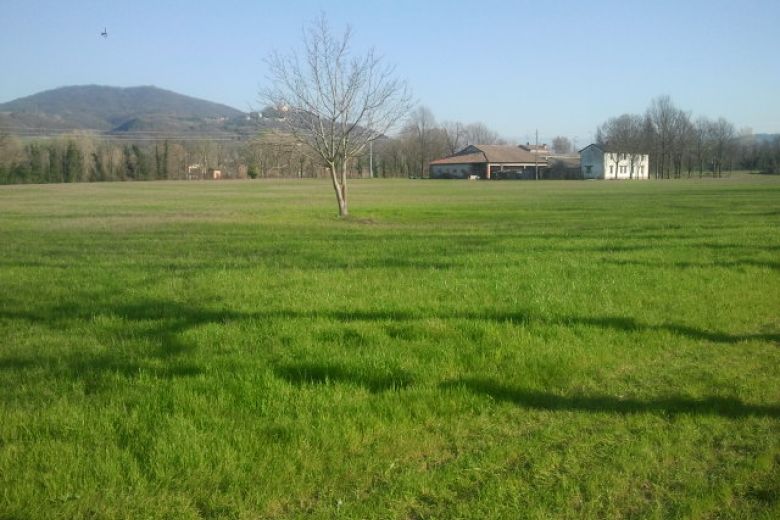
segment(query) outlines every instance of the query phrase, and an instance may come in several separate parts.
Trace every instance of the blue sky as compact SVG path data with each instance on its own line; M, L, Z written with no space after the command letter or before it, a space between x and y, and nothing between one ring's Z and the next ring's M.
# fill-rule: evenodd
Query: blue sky
M302 26L324 11L337 30L349 23L355 31L355 50L373 46L397 67L397 72L408 81L420 103L430 108L438 120L482 121L505 136L520 141L532 139L535 127L543 140L565 134L582 146L591 139L596 126L607 118L628 112L643 113L651 98L668 93L679 106L698 115L729 118L738 128L750 127L756 132L780 132L780 1L562 1L345 1L291 0L284 2L256 1L75 1L0 0L0 102L65 85L96 84L120 86L153 85L247 110L257 106L257 92L266 75L263 59L273 48L284 50L299 45ZM99 36L105 26L110 38Z

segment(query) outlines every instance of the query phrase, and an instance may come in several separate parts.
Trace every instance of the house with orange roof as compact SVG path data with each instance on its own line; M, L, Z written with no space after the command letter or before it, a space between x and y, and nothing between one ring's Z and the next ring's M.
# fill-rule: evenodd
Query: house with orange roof
M506 145L469 145L459 152L450 156L429 162L429 176L433 179L530 179L539 178L542 173L548 166L547 158L531 151L527 147Z

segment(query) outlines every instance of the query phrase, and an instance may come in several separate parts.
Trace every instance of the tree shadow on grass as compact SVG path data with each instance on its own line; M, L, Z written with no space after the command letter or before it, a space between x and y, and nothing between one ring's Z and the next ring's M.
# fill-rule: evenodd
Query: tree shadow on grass
M780 334L770 333L762 333L734 335L719 331L711 331L680 324L668 323L657 325L644 324L632 318L620 317L572 317L571 322L629 332L636 331L666 331L697 340L704 340L716 343L736 343L749 340L769 341L776 342L780 341Z
M152 325L136 334L158 343L160 356L174 356L191 351L195 347L180 340L180 334L191 328L207 324L224 324L247 320L264 321L280 319L316 319L321 318L345 323L354 322L400 322L430 319L485 321L516 324L535 323L554 325L585 325L627 332L667 331L696 340L703 340L719 343L735 343L748 340L780 342L780 333L733 334L674 323L647 324L630 317L616 316L547 316L525 310L512 311L494 310L455 311L450 313L396 309L369 310L365 309L343 310L332 310L328 309L305 311L283 309L251 312L224 309L220 310L206 309L176 302L145 300L136 303L102 307L98 309L64 311L59 307L38 312L0 311L0 318L29 321L55 326L59 319L91 319L98 315L117 317L136 323L145 322Z
M26 321L66 331L76 322L88 322L100 317L121 319L129 323L127 330L121 325L96 326L94 334L99 343L110 345L96 350L94 346L82 350L70 349L57 355L49 354L5 357L0 360L0 372L24 372L30 370L43 371L51 379L65 379L83 382L86 393L92 393L115 386L117 377L128 380L144 377L159 379L173 379L197 376L204 371L189 359L196 346L182 339L181 334L191 327L220 320L222 315L187 306L155 301L143 301L138 303L99 307L95 304L81 308L75 305L61 305L43 308L36 312L0 311L0 318ZM120 344L130 340L132 349Z
M18 357L8 357L0 359L0 371L6 370L9 371L13 371L24 370L38 366L40 365L33 359Z
M669 415L685 414L690 415L715 415L734 419L752 416L761 417L780 418L780 406L747 404L736 398L710 397L699 399L682 396L672 396L646 400L634 399L623 399L606 395L583 395L563 396L551 393L508 386L489 379L473 378L463 378L442 383L441 387L445 389L465 389L474 394L488 396L498 401L508 402L524 408L551 411L582 411L586 412L623 414L654 413Z
M744 259L724 261L700 262L656 262L644 261L603 259L604 263L621 266L632 266L652 268L658 268L671 267L681 269L701 269L712 268L739 269L749 267L753 267L763 269L780 270L780 262L765 260Z
M695 340L703 340L715 343L736 343L749 340L769 341L776 342L780 341L780 334L774 333L733 334L720 331L713 331L675 323L646 324L629 317L613 316L594 317L586 316L546 316L522 310L518 311L487 310L483 311L457 311L448 314L442 313L415 312L399 310L374 311L366 310L354 310L350 311L323 311L312 314L343 322L360 321L411 321L429 319L486 321L499 323L522 324L534 323L561 326L572 325L584 325L626 332L647 332L668 331ZM290 318L302 317L301 314L281 312L282 316Z
M108 354L88 355L73 356L66 362L70 370L82 376L91 375L95 376L104 373L112 373L128 378L136 377L142 374L146 374L152 377L166 379L195 376L201 374L202 370L198 366L186 362L156 363L143 359L139 360L125 359L119 356Z
M334 309L294 310L289 309L246 311L204 307L166 300L146 299L122 304L102 304L94 302L44 307L31 311L18 311L7 308L0 310L0 319L15 321L26 321L55 329L65 330L99 318L106 318L105 325L97 324L95 334L100 342L115 344L128 338L141 340L139 352L125 353L130 359L118 357L110 362L95 357L94 363L95 368L116 369L122 363L130 364L130 373L136 369L132 362L149 365L148 360L156 361L151 365L159 365L162 361L179 362L193 353L197 345L185 339L185 334L191 329L209 324L228 325L234 322L253 321L258 323L276 320L310 320L325 319L345 324L353 322L379 322L384 324L435 319L446 321L471 320L517 325L586 326L629 333L644 333L667 332L694 340L723 344L730 344L751 340L780 342L780 334L774 333L733 334L675 323L647 324L630 317L615 316L545 315L525 310L508 311L497 309L440 311L401 309L360 309L344 310ZM356 372L333 366L321 366L318 371L312 364L305 372L311 376L322 375L359 384ZM355 338L346 330L328 333L333 341L362 344L362 338ZM30 365L24 360L0 359L0 369L26 369ZM367 382L363 386L374 388L383 387L382 379L363 374ZM308 377L313 381L319 377Z
M115 389L120 381L130 382L143 378L165 380L173 380L194 377L204 373L198 365L182 360L170 360L162 361L141 355L129 356L113 352L98 353L78 352L56 357L7 357L0 360L0 373L17 374L24 377L31 371L45 374L46 380L52 383L63 380L80 383L86 394L94 394Z
M404 389L413 384L413 379L409 374L401 370L395 369L388 371L369 370L364 368L359 370L339 365L322 363L298 363L278 366L274 369L274 373L280 378L295 386L316 385L327 385L333 383L339 383L362 387L372 393L378 393L388 391Z

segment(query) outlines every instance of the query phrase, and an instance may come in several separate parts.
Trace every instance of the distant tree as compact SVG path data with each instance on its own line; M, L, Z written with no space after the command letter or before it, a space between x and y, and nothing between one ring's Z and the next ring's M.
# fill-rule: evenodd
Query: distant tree
M78 147L75 142L70 141L67 146L63 161L63 167L62 169L64 182L79 182L82 173L84 169L83 157Z
M102 161L102 157L98 152L93 152L91 159L92 163L91 176L90 174L89 180L93 182L98 181L102 181L106 180L106 175L105 168Z
M718 177L725 167L732 167L734 163L757 165L755 144L750 148L739 143L752 143L751 131L738 136L733 124L722 118L712 121L703 116L693 121L690 113L676 107L668 96L660 96L652 100L644 116L626 114L610 119L598 127L596 133L597 142L606 148L628 154L631 161L630 171L634 170L634 161L642 154L648 153L656 178L681 177L684 169L691 176L696 169L702 177L706 165Z
M765 142L759 146L757 164L759 170L765 173L774 174L780 173L780 136L776 136L770 141Z
M408 175L407 162L408 146L404 141L403 134L397 138L378 140L374 149L378 161L380 173L382 177L387 177L404 176Z
M641 116L633 114L624 114L618 117L611 118L597 129L598 142L610 152L626 154L629 161L629 177L633 178L637 164L643 154L646 153L644 120ZM616 179L618 174L617 169L614 173Z
M709 149L710 145L709 138L711 131L712 122L704 116L700 116L695 122L693 126L693 154L696 160L700 179L703 175L705 158L709 155Z
M23 161L23 147L21 141L16 137L6 132L0 132L0 183L9 183L20 182L16 180L20 175L26 178L28 175L27 171L22 171L17 168L18 164Z
M503 139L499 135L498 133L490 129L484 124L480 122L468 124L465 128L466 139L468 144L502 144Z
M720 118L710 125L710 137L712 150L713 166L713 173L719 177L722 176L723 166L732 150L734 143L736 132L733 124L723 118Z
M557 136L552 139L552 149L554 153L559 154L568 154L572 152L573 148L571 141L567 137L561 136Z
M418 107L410 116L402 129L398 138L398 143L401 148L406 164L406 170L412 175L423 177L427 175L429 162L433 160L449 154L451 150L446 130L437 126L433 114L426 107Z
M168 166L169 144L167 139L161 144L156 141L154 145L155 167L154 178L159 179L168 179Z
M36 143L28 145L27 153L30 164L31 175L33 182L41 183L45 181L44 159L43 152L40 145Z
M122 180L124 175L123 170L123 156L122 149L117 146L107 146L102 149L101 153L103 154L106 167L107 176L107 180Z
M123 150L124 156L124 177L133 180L143 180L148 179L149 174L149 170L146 164L146 156L138 145L134 144L130 146L125 146Z
M467 142L466 141L467 138L465 126L459 122L446 121L442 124L442 128L446 142L448 156L456 153L466 146Z
M62 162L60 158L59 150L56 143L50 142L48 146L48 167L49 165L48 178L49 182L57 183L64 182L62 171Z
M677 110L674 119L672 129L672 136L670 144L670 156L675 177L680 178L687 155L688 156L693 143L694 126L690 119L690 113L681 110Z
M661 177L663 178L667 170L666 169L669 164L669 156L674 136L674 128L678 110L669 96L664 95L653 99L647 111L647 115L648 119L652 124L653 133L652 134L656 160L656 178Z
M419 176L424 177L427 169L427 164L430 159L431 139L431 135L436 128L436 123L432 112L426 107L420 106L412 112L406 125L405 130L415 142Z
M759 144L757 139L750 127L744 127L739 130L736 142L736 159L740 168L748 170L752 172L756 170L758 165L759 149Z
M354 55L351 50L352 33L349 27L340 38L332 33L324 14L303 33L303 56L295 52L285 55L273 52L268 59L271 85L260 94L273 106L286 108L287 116L284 120L290 133L300 142L311 148L329 170L341 217L348 216L347 174L350 161L362 155L368 144L389 131L410 110L411 98L406 84L394 77L394 69L386 65L372 49L362 55Z

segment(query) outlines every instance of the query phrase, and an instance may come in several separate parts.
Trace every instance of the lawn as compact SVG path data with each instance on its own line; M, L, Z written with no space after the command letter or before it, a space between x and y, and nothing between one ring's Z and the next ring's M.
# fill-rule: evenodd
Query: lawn
M738 175L725 179L631 182L362 180L351 183L351 219L338 220L333 192L325 181L160 182L0 187L0 518L405 518L778 518L780 508L780 177Z

